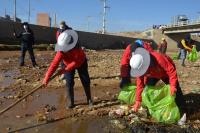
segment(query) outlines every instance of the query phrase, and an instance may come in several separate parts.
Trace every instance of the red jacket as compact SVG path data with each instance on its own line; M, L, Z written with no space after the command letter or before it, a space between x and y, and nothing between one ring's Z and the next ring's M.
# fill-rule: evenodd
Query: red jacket
M44 80L47 81L49 81L50 78L56 70L58 68L59 64L61 61L62 60L66 67L63 71L63 72L66 71L70 72L71 71L75 69L80 67L84 62L86 58L86 56L84 52L81 48L75 48L71 50L66 53L60 51L56 53L56 54L47 72L46 72Z
M170 89L176 89L176 84L177 86L178 79L176 71L175 65L171 59L166 55L161 54L157 52L150 52L151 55L155 58L154 65L149 67L149 68L145 75L144 75L140 77L136 78L137 89L136 90L136 101L142 101L141 94L143 90L145 85L148 78L168 79L169 79L170 87Z
M121 77L129 77L130 73L130 65L129 64L132 52L131 49L131 45L135 45L133 44L129 44L125 50L122 56L121 63ZM153 51L153 50L149 43L145 42L144 43L144 48L149 51Z

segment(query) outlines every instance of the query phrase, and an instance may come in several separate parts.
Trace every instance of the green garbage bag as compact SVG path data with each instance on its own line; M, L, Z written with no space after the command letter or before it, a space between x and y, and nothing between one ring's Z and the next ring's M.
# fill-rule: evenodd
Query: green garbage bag
M172 57L173 60L178 60L178 54L173 54Z
M190 61L194 62L198 60L198 53L195 46L193 46L192 51L188 54L187 59Z
M123 87L118 96L118 99L123 102L130 105L130 104L134 104L135 100L135 96L136 86L134 85L130 85Z
M143 105L144 105L148 108L149 112L149 113L152 117L154 119L159 122L166 123L176 123L180 118L180 113L178 108L175 102L175 96L171 96L170 93L170 86L168 85L163 86L165 87L146 86L142 94L142 99Z

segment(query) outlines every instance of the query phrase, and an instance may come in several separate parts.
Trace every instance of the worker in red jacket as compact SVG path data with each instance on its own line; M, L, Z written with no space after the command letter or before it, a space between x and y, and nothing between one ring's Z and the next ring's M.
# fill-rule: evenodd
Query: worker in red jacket
M177 105L182 112L182 114L185 110L184 109L185 105L185 101L183 97L182 91L179 85L177 74L176 70L175 65L172 60L166 55L153 51L149 52L143 48L137 48L133 54L130 60L131 72L131 76L136 78L137 89L136 90L136 99L135 103L133 107L134 111L138 111L139 106L140 107L142 99L141 95L145 86L146 85L150 85L154 86L160 79L166 84L170 84L170 92L171 96L176 94L176 98L175 100Z
M90 78L88 72L88 66L86 56L84 52L79 46L77 43L78 43L78 33L73 30L66 30L59 35L57 43L55 49L57 52L47 72L46 71L45 77L43 81L43 84L46 85L48 84L50 78L56 70L58 67L60 62L63 61L64 65L65 63L65 68L63 68L60 70L60 74L64 73L66 79L67 97L68 103L69 101L67 108L73 108L74 106L74 89L73 91L74 85L74 80L75 70L77 70L84 88L87 98L87 103L91 106L93 105L91 96L90 87Z
M58 29L56 33L56 39L58 42L58 38L60 34L66 30L72 30L72 28L67 25L65 21L61 21ZM62 60L61 63L61 67L64 68L66 67L64 63L63 62ZM65 78L64 74L61 75L61 80L64 80Z
M121 67L120 69L121 73L121 77L120 88L122 88L127 85L131 83L130 74L130 70L131 68L129 63L130 61L132 52L134 52L136 48L141 47L142 47L148 50L149 51L153 51L152 47L151 46L148 42L145 42L139 39L138 39L133 43L135 44L129 44L125 50L122 56L121 63Z

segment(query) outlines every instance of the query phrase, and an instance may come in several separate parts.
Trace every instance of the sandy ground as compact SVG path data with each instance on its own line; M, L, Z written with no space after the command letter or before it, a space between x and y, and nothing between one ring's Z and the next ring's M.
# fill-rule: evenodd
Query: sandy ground
M106 50L102 51L86 51L89 65L89 71L91 79L91 90L95 105L95 109L90 109L86 104L86 98L78 76L76 74L75 85L75 100L76 108L71 110L65 110L66 101L65 86L63 82L57 78L51 82L49 84L46 88L41 89L8 111L4 114L0 116L0 132L42 132L66 132L66 130L70 132L105 132L103 127L108 128L105 124L109 110L119 103L116 99L119 91L120 73L119 71L121 56L123 52L122 50ZM53 51L35 51L36 59L39 66L38 68L33 68L30 61L29 56L26 56L25 65L24 67L19 67L19 61L20 51L0 51L0 111L31 90L35 87L40 84L49 65L55 54ZM200 60L194 63L186 62L187 67L181 67L179 62L175 60L180 83L188 105L188 122L198 121L200 118ZM112 129L112 132L120 132L122 131ZM110 128L105 131L110 132ZM44 123L48 120L49 124ZM171 55L174 53L169 53L167 54ZM87 116L87 120L83 118Z

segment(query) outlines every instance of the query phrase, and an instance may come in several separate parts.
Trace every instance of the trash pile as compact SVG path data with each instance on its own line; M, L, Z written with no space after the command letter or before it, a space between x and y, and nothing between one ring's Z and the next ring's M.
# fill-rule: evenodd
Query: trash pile
M151 122L150 118L149 120L148 118L147 109L146 109L142 107L137 111L139 112L135 112L133 111L131 106L126 105L123 105L116 107L116 109L111 110L109 113L109 117L115 119L120 118L124 118L129 124L130 125L134 123L147 122Z

